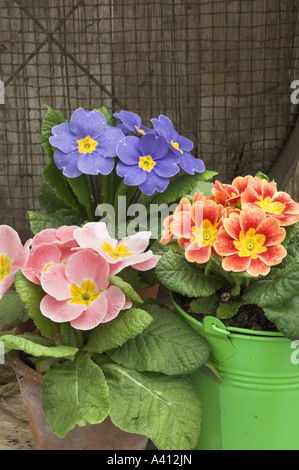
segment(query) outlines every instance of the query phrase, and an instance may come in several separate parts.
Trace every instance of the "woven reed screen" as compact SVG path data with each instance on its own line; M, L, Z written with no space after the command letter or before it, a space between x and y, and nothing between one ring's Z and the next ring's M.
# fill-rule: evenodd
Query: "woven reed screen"
M217 171L223 182L230 182L235 175L253 174L259 170L269 173L283 150L295 125L298 108L290 102L291 82L299 78L298 12L299 4L297 0L84 0L0 0L0 78L5 84L5 104L0 106L0 198L0 222L10 224L26 238L30 233L25 211L38 209L37 196L42 180L42 170L47 161L40 142L40 128L47 104L62 111L68 117L79 106L89 109L104 105L111 111L126 109L139 113L143 118L144 124L149 124L151 118L164 114L170 117L179 131L195 142L195 154L204 160L208 169ZM294 180L289 183L293 192L297 192L297 184Z

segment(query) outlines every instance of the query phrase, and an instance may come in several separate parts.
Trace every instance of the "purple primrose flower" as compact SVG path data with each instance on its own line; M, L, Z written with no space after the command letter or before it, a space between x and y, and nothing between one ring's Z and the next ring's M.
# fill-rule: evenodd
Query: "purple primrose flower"
M116 169L118 175L124 178L124 183L131 186L138 186L141 191L147 195L152 195L155 191L164 192L169 183L169 178L175 175L179 172L179 165L180 157L170 150L167 142L164 137L155 135L150 133L140 138L132 136L126 137L122 143L117 148L117 153L120 160Z
M174 153L180 157L180 166L185 172L190 174L201 173L205 171L205 167L203 161L199 159L194 158L190 153L194 146L193 142L185 137L181 136L174 128L173 124L170 119L163 115L160 115L158 119L152 119L153 125L158 134L164 137L169 145L171 149Z
M124 110L119 113L114 113L113 116L119 120L121 124L117 125L127 136L130 132L134 132L139 137L144 135L148 133L155 133L155 130L149 128L143 125L141 118L138 114Z
M52 135L49 140L50 144L56 148L54 156L54 161L58 168L63 170L63 174L68 177L73 178L77 177L83 174L95 175L100 174L106 175L110 174L114 167L114 158L116 155L116 148L123 139L124 135L120 129L108 126L104 115L98 111L89 111L79 108L72 115L70 121L56 126L52 130Z

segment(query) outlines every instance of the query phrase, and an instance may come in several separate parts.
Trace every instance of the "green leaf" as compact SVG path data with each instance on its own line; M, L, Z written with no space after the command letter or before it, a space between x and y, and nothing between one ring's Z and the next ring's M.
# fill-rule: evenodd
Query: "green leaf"
M93 203L91 199L91 193L87 177L85 174L84 174L76 178L66 178L73 192L77 198L80 204L85 208L90 219L94 221L95 215L95 208Z
M49 214L52 214L61 209L68 207L64 204L63 200L58 198L53 190L45 183L41 186L39 197L38 195L39 207L44 211Z
M202 338L187 325L182 318L166 308L162 308L157 305L147 305L146 310L154 319L150 326L140 335L126 342L122 347L108 352L109 357L114 361L126 367L140 371L150 371L163 373L167 375L172 375L189 374L197 369L209 359L209 348L205 340Z
M152 373L140 373L109 362L102 365L109 386L111 405L110 417L113 423L121 429L127 432L147 435L159 450L189 450L195 447L200 433L201 405L193 384L188 376L173 377Z
M155 196L151 201L151 205L156 204L169 204L173 203L177 201L183 197L195 191L200 182L207 181L218 173L207 171L201 174L197 173L194 175L184 175L177 178L172 181L164 192Z
M44 180L48 186L54 190L57 197L63 200L66 205L75 209L80 209L80 205L76 197L72 193L68 185L66 177L62 173L62 171L58 169L52 158L47 167L44 168L43 172Z
M246 302L241 301L239 302L235 301L237 302L227 303L221 303L217 309L217 318L220 319L224 320L225 319L229 319L233 317L238 313L239 309Z
M122 180L116 191L114 199L114 207L117 214L117 212L119 204L119 197L124 196L126 197L126 203L127 207L128 205L135 193L138 187L134 186L130 186L125 184Z
M31 335L36 338L27 339L29 338L24 335L8 335L6 336L1 336L1 340L4 344L9 350L20 350L30 355L39 357L42 356L59 358L63 358L74 357L78 349L66 346L45 346L41 344L37 335Z
M299 298L297 295L295 298L288 301L277 304L270 307L264 307L263 309L268 320L275 324L278 330L291 340L299 340Z
M66 122L66 120L64 116L59 112L53 109L49 106L46 106L48 110L48 111L44 118L42 122L41 135L42 133L42 145L44 149L50 157L52 154L52 148L50 143L49 142L49 138L51 137L52 133L52 128L65 122Z
M34 368L39 372L43 374L53 367L58 363L60 359L59 358L47 357L30 357L30 362L34 363Z
M84 220L80 219L76 213L67 209L62 209L52 214L43 214L36 212L29 211L27 214L27 218L29 219L32 232L36 234L42 231L42 230L50 228L57 229L64 225L69 226L76 225L80 225Z
M109 393L108 387L102 370L92 361L88 357L80 356L74 361L70 361L57 365L46 373L43 379L42 386L42 405L48 422L53 432L61 438L77 425L82 426L101 423L107 416L110 408Z
M292 262L283 269L281 268L272 268L271 272L264 278L260 278L246 289L242 298L247 302L252 304L256 304L260 307L264 308L264 307L280 305L283 301L289 301L297 297L299 290L299 259L295 258Z
M17 293L6 293L0 301L0 324L4 325L5 324L10 325L28 320L29 316L24 304Z
M200 367L200 372L207 377L213 380L220 385L224 384L221 376L217 368L213 362L209 360L204 365Z
M140 334L152 323L153 319L146 311L140 309L132 308L120 313L117 318L107 323L100 325L90 333L87 343L84 348L87 351L100 354L104 352L121 346L130 339L135 337Z
M111 275L110 277L109 275L110 282L116 286L116 287L120 288L131 301L134 302L142 304L144 302L143 301L137 292L134 290L132 286L119 277L117 276Z
M106 107L103 106L100 108L93 109L93 111L97 111L101 112L104 116L108 125L115 127L115 124L113 116L110 114Z
M45 294L41 286L31 283L20 271L15 274L15 288L26 308L30 317L33 321L36 327L40 330L41 334L47 338L53 339L57 331L57 325L49 319L43 316L40 310L40 304Z
M162 256L156 267L156 273L159 280L164 286L170 290L192 298L193 297L207 297L212 295L223 285L223 281L216 277L212 277L212 275L205 275L198 265L190 263L185 259L171 251L169 251Z
M62 344L65 345L75 347L79 349L83 346L84 339L82 331L75 329L71 326L69 322L65 322L60 325L60 333Z
M219 297L215 294L212 295L207 297L201 297L195 300L191 301L190 305L190 309L192 313L198 314L211 315L215 313L216 311L216 302L219 301Z

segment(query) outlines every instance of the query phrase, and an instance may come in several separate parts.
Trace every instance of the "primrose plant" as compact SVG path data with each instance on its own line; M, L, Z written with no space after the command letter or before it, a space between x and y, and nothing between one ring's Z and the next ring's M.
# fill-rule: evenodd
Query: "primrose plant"
M188 197L182 198L175 212L164 221L164 228L161 244L168 248L156 266L156 273L160 282L172 291L189 298L190 311L196 314L213 315L223 320L234 317L244 305L256 305L261 308L268 319L281 332L290 339L299 340L299 332L299 205L286 193L278 190L276 184L269 181L266 175L260 174L256 176L237 177L231 184L223 184L217 180L213 185L210 195L205 198L199 190Z
M128 432L146 435L161 449L193 449L198 439L201 407L189 374L209 363L209 349L205 341L198 338L194 331L164 305L153 299L141 299L138 288L151 287L157 283L155 268L160 257L148 226L148 219L131 234L126 230L133 218L127 210L133 202L142 204L147 218L152 203L168 205L176 202L186 193L201 185L205 186L215 173L205 170L203 162L191 155L193 143L178 133L169 118L163 116L152 120L151 128L143 125L140 116L126 110L111 116L105 107L89 111L79 107L68 120L59 112L49 107L42 124L42 145L50 160L43 171L44 181L38 199L40 208L38 212L27 212L33 237L24 244L12 227L0 226L0 323L8 326L0 334L1 343L10 355L18 354L28 365L42 374L42 406L52 431L62 439L74 426L101 423L108 415L116 426ZM95 215L108 205L120 216L125 229L120 231L118 221L113 234L105 221ZM119 205L119 198L125 198L125 207ZM181 168L187 173L179 176Z

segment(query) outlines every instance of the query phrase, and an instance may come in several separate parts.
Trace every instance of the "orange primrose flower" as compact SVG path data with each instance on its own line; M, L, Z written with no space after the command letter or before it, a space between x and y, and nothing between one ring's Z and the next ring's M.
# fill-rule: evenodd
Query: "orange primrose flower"
M211 199L217 203L226 206L226 204L230 204L231 206L235 206L240 205L241 197L242 193L244 192L248 185L252 184L255 178L249 175L244 177L238 177L234 179L231 185L227 184L223 184L219 181L215 181L213 185L212 193L213 195Z
M268 217L260 207L245 207L240 214L235 213L231 213L227 219L224 219L222 228L218 233L214 248L218 254L224 257L222 264L223 269L227 271L241 272L246 271L253 276L266 275L270 272L270 267L279 264L287 254L286 249L281 245L286 235L285 230L280 227L279 220L273 217Z
M266 214L274 217L278 219L281 226L291 226L299 221L299 203L294 202L288 194L277 190L276 186L273 182L269 182L258 178L254 180L253 184L247 187L241 198L242 205L245 206L253 207L257 206L264 210Z

